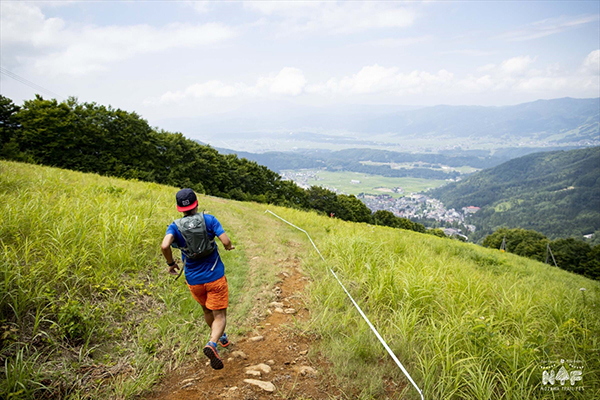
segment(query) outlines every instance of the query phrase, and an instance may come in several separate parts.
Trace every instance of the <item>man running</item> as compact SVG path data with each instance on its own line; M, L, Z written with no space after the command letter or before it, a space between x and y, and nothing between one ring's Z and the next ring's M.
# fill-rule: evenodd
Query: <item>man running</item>
M227 250L235 249L216 217L211 215L198 212L198 203L196 195L192 189L187 188L181 190L176 194L177 210L183 213L183 218L176 220L168 227L161 245L162 252L167 262L169 274L177 275L179 267L173 257L171 246L181 250L185 273L185 278L193 297L203 308L205 320L211 330L210 340L202 351L210 360L211 368L216 369L223 369L223 360L218 356L217 343L225 347L230 345L225 331L226 321L226 313L228 305L228 287L223 265L214 239L216 235Z

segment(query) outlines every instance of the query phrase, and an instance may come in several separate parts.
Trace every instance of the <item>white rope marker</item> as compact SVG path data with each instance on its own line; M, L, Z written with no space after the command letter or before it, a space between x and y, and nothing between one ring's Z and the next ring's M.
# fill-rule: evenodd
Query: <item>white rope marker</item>
M378 339L401 370L418 392L423 400L425 399L421 390L414 381L408 372L404 367L373 325L356 302L342 283L335 272L328 266L329 270L335 278L354 305L360 314L374 333ZM267 209L264 213L269 213L295 228L305 233L313 246L323 261L326 262L324 258L308 233L304 230L286 220Z

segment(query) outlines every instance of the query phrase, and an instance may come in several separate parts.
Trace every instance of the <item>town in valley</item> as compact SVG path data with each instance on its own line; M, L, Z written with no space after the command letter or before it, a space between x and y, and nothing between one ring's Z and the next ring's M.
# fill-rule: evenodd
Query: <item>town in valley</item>
M466 239L468 234L475 232L476 226L469 223L469 216L479 211L479 207L471 206L457 210L453 208L447 209L440 200L430 197L426 193L408 191L401 187L378 187L373 189L376 193L368 193L361 190L361 181L357 179L349 179L347 183L355 188L351 193L347 190L343 190L323 183L324 179L319 176L320 170L281 171L282 179L291 180L301 187L307 189L314 185L322 186L339 194L353 194L360 200L373 212L380 210L390 211L398 217L409 219L416 222L437 221L440 228L444 230L445 234L451 236L460 236Z

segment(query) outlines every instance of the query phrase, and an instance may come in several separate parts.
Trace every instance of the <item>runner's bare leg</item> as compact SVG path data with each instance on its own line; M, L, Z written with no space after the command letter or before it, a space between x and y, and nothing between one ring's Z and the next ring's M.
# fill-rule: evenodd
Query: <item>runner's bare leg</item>
M213 311L205 307L207 306L202 305L202 306L204 313L204 317L206 322L208 326L212 329L212 326L214 319Z
M216 343L223 334L225 330L226 324L226 315L227 309L223 309L221 310L213 310L212 313L213 317L213 321L211 325L211 341Z

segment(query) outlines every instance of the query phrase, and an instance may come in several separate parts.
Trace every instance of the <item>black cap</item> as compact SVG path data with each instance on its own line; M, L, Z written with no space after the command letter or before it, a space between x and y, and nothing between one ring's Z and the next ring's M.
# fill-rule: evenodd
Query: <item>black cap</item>
M183 212L191 210L195 208L198 204L196 195L192 189L188 188L184 188L179 191L176 195L177 209L178 211Z

